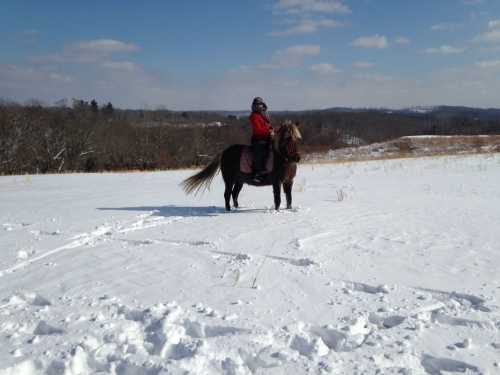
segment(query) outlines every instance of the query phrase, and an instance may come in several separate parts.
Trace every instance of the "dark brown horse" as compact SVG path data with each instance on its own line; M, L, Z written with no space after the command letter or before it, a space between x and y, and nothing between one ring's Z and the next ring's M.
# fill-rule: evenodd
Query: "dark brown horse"
M214 158L212 162L201 171L183 181L182 186L187 194L208 188L220 168L225 185L225 207L227 211L231 210L230 200L232 195L234 207L238 207L238 197L244 183L255 186L273 186L274 200L276 210L280 209L281 199L281 184L286 196L288 210L292 205L292 188L297 169L297 163L301 160L298 151L298 142L302 137L296 125L288 121L280 126L272 143L273 163L272 171L267 174L261 183L255 183L252 179L252 174L244 173L240 170L240 161L242 152L250 146L240 145L232 145Z

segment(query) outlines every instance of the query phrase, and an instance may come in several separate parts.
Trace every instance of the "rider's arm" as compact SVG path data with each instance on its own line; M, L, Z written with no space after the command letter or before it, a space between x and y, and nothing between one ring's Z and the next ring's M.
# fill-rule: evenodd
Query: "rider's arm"
M257 137L261 137L264 138L270 136L272 129L273 129L267 121L261 115L253 113L250 117L250 121L252 125L253 131L253 135Z

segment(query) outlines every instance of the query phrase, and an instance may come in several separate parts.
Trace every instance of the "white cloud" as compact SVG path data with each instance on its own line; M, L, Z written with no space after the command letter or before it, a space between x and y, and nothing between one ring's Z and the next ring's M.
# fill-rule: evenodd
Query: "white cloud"
M297 35L311 34L324 29L331 29L343 26L345 23L331 18L331 14L340 15L350 14L350 7L345 4L343 0L271 0L274 2L273 15L278 17L278 27L268 34L275 37L283 37Z
M411 42L412 41L408 38L403 36L400 36L395 39L395 43L401 45L409 45Z
M306 56L314 56L320 54L321 49L319 45L295 45L297 46L292 46L278 52L278 55L285 57L292 57L297 56L301 57Z
M68 89L74 82L74 78L67 74L53 70L38 67L18 65L4 65L0 64L0 91L5 98L24 102L24 101L33 99L37 100L50 101L54 99L54 95L58 95L63 92L69 93Z
M428 54L439 54L443 55L460 54L464 52L466 50L463 48L459 48L447 45L444 45L437 48L429 48L423 51Z
M130 108L156 107L162 105L175 110L226 109L232 110L248 108L252 98L258 95L266 98L272 110L325 108L335 106L362 107L385 107L394 108L418 105L436 105L443 104L487 107L498 106L498 93L500 89L500 77L497 69L480 69L476 65L453 70L449 69L407 78L386 76L374 74L352 75L347 72L322 76L317 79L311 79L310 75L280 74L273 70L236 70L196 84L177 81L169 81L159 76L142 70L130 72L101 69L96 71L94 66L83 66L89 70L80 70L71 82L63 82L52 79L46 74L29 67L8 67L0 64L0 91L4 97L22 101L32 98L40 98L50 103L63 97L94 98L100 103L111 101L115 106ZM66 74L60 71L52 71L57 74Z
M141 49L135 44L112 39L98 39L92 40L82 41L65 46L62 51L44 56L31 59L36 62L67 63L67 62L88 63L93 63L101 61L115 54L122 53L134 53Z
M122 42L122 41L110 39L98 39L92 40L79 42L76 46L78 50L97 53L110 54L120 52L135 52L139 50L139 49L135 44Z
M499 43L500 41L500 29L493 29L489 31L482 34L478 36L475 40L479 42L494 43Z
M65 83L72 82L73 80L73 78L71 76L63 74L55 73L49 73L48 75L49 79L60 82L67 82Z
M321 47L318 45L297 45L276 51L271 58L269 63L267 62L255 65L242 65L237 68L227 70L231 74L248 74L258 72L281 69L293 68L297 68L303 65L305 60L310 57L318 56L321 51Z
M495 29L500 28L500 19L496 20L493 20L488 23L488 27L491 29Z
M282 68L283 67L291 67L300 66L303 62L305 58L319 55L321 51L320 45L295 45L297 46L292 46L285 49L277 51L273 57L273 61L270 67Z
M498 20L492 20L488 22L488 28L489 30L481 34L474 39L474 41L479 42L481 42L493 44L500 43L500 19L496 19Z
M271 36L288 36L293 35L308 34L316 32L321 29L330 28L335 28L343 25L342 23L335 20L327 19L311 20L313 19L304 19L299 21L294 25L284 30L280 31L275 31L271 32Z
M362 80L376 82L382 82L393 81L394 79L393 77L385 75L379 74L361 74L356 76L358 77L357 78Z
M242 65L235 69L227 70L232 74L247 74L259 71L268 70L272 70L292 68L296 68L302 66L307 58L317 56L321 53L321 47L318 45L296 45L275 52L269 62L256 65Z
M481 52L492 53L496 53L500 52L500 45L492 45L494 46L481 47L480 50Z
M374 64L369 62L363 61L357 61L352 65L356 68L361 69L369 69L375 66L374 65Z
M67 83L74 80L71 76L50 70L32 66L12 65L0 65L0 78L6 82L31 82L39 84L41 82L46 82L50 81L62 83Z
M103 67L108 69L126 71L135 71L140 69L140 67L136 64L132 62L128 61L106 61L102 63Z
M432 25L430 29L433 31L451 31L455 30L461 26L461 25L453 23L440 23L438 24Z
M365 48L372 48L383 49L388 47L388 41L386 37L377 34L377 35L361 37L355 40L353 43L354 46Z
M310 13L350 13L350 8L345 4L341 1L337 0L279 0L275 7L275 8L279 10L283 10L289 13L299 14Z
M484 107L498 105L496 92L500 91L500 80L494 71L481 71L475 67L466 67L456 70L445 70L406 78L376 74L351 74L347 72L322 76L318 79L312 79L307 76L301 77L295 76L278 75L273 71L249 71L230 74L220 79L204 91L202 105L206 109L223 106L230 109L247 108L252 97L256 95L264 96L272 110L326 108L336 106L359 107L377 107L398 108L419 105L436 105L443 104L477 106Z
M321 63L319 64L311 65L309 68L313 73L321 75L329 75L333 74L338 73L341 71L335 67L335 65L327 63Z
M500 68L500 60L487 60L485 61L481 61L476 63L476 67L477 66L482 69L496 68Z

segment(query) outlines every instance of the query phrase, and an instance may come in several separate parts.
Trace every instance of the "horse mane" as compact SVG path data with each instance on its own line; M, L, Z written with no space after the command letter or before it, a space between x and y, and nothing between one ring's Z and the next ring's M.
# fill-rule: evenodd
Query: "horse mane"
M296 124L292 124L292 136L294 139L295 140L302 140L302 136L300 130L298 126L298 122L294 123Z

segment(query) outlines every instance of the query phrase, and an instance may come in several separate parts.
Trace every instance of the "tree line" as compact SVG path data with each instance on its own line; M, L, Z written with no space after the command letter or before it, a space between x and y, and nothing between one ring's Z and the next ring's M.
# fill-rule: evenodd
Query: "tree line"
M52 107L45 107L35 103L28 105L0 102L0 174L53 173L80 171L86 172L167 169L200 166L232 143L249 143L251 132L247 117L215 112L183 112L164 110L123 110L114 108L110 102L99 105L96 101L73 100L71 107L65 103ZM272 117L275 125L286 118L298 122L303 136L302 152L314 152L336 148L383 141L409 135L433 134L438 135L465 134L500 134L500 118L483 120L464 115L446 117L397 114L380 111L305 111L301 112L274 113Z

